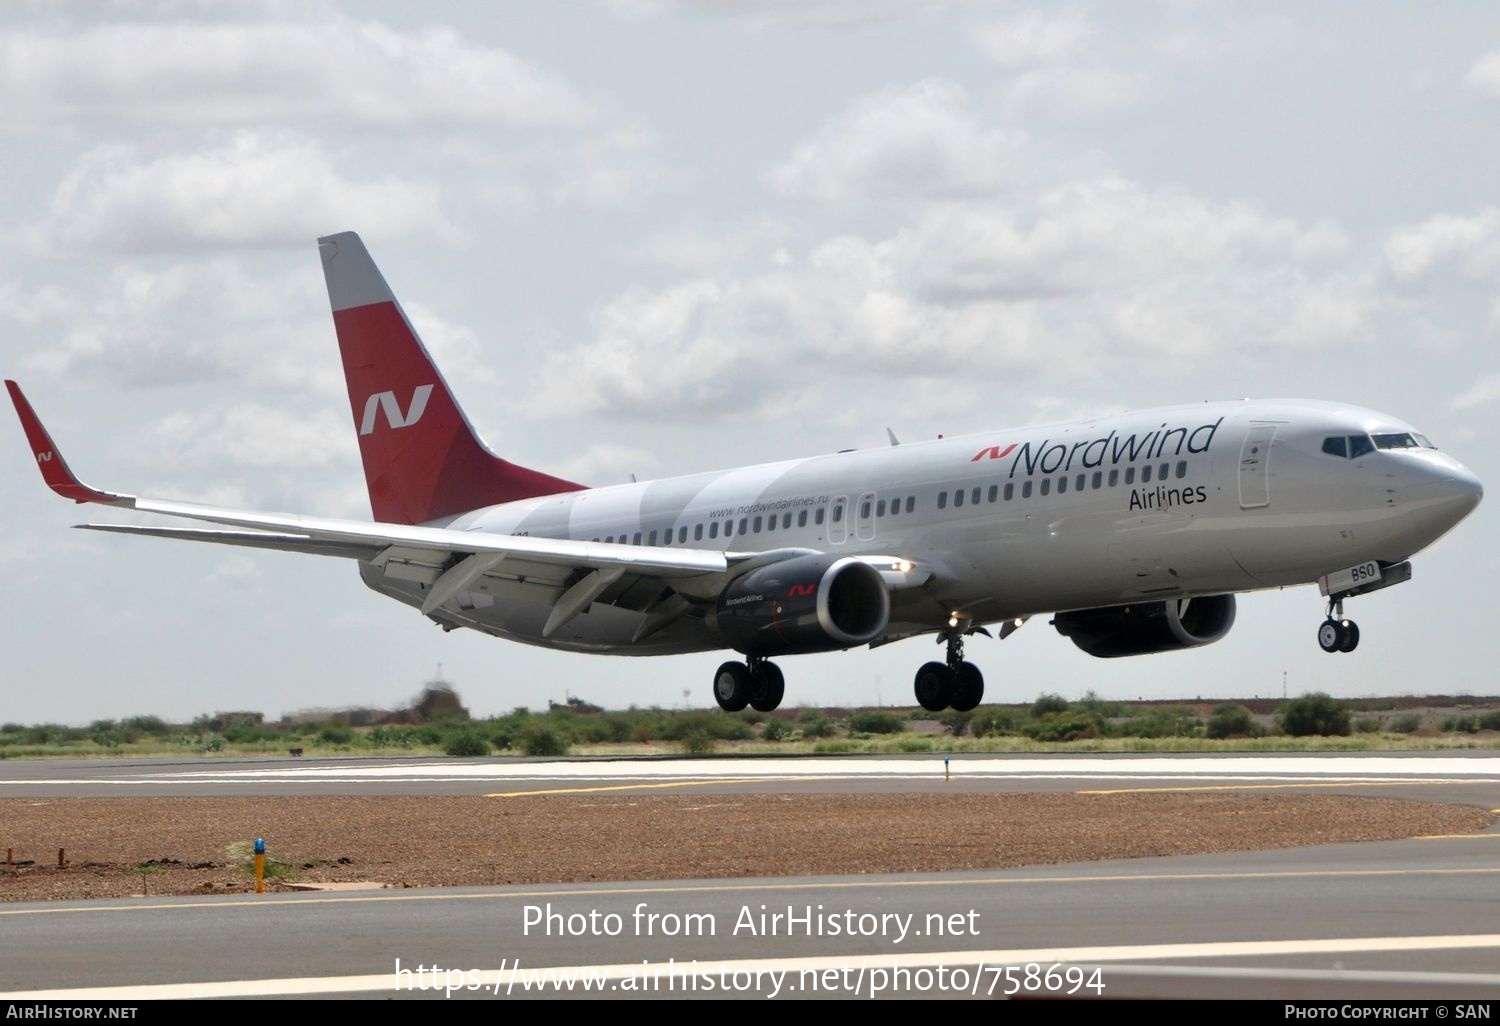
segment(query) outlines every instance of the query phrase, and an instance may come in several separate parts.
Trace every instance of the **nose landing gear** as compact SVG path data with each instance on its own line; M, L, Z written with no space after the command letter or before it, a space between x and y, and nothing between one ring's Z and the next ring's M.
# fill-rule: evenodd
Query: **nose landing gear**
M1360 637L1359 628L1354 622L1344 616L1342 598L1330 598L1326 620L1318 628L1318 642L1323 651L1328 653L1351 652L1357 647Z

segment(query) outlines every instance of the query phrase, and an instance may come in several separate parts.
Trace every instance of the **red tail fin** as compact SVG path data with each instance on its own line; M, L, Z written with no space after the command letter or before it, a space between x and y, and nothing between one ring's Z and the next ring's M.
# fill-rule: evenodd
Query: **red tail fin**
M348 232L320 238L319 244L373 515L378 522L417 524L516 499L576 490L586 487L507 462L493 454L476 435L357 234Z

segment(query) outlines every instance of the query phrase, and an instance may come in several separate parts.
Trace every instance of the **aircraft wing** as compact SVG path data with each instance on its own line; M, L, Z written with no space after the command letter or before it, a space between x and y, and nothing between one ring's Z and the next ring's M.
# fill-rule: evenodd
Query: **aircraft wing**
M644 546L522 536L235 509L105 491L85 484L73 473L16 382L5 381L46 484L57 494L75 501L218 524L241 530L230 531L87 523L85 529L354 558L374 564L389 576L423 583L428 589L421 611L430 615L487 576L554 607L547 636L595 601L609 601L647 613L647 622L656 624L651 611L681 615L688 605L672 593L703 601L717 596L731 576L760 565L813 551L797 549L739 553L681 547ZM916 584L910 562L871 556L893 588Z

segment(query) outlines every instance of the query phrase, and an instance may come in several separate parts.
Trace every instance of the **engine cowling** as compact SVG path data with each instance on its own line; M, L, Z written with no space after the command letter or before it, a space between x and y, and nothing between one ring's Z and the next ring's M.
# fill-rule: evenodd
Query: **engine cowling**
M1231 594L1058 613L1052 621L1059 633L1070 638L1078 648L1095 657L1106 658L1147 654L1202 646L1222 639L1233 625L1236 613L1235 597Z
M889 590L877 569L855 558L809 554L755 569L734 580L719 598L709 618L710 626L726 635L732 646L748 655L766 656L839 650L867 643L882 634L891 616Z

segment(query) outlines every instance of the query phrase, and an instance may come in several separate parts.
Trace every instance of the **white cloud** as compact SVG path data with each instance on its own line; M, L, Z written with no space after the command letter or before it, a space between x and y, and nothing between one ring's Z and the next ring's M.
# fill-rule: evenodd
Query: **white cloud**
M1450 404L1454 409L1463 410L1500 401L1500 374L1489 374L1478 380L1475 385L1452 399Z
M33 325L66 313L70 308L70 301L61 288L50 284L34 288L26 287L14 282L0 283L0 314L22 325Z
M474 44L446 26L401 33L380 23L335 16L306 21L202 20L112 23L44 29L14 26L0 33L0 87L7 99L0 111L0 124L25 127L78 122L114 124L127 121L215 126L281 123L406 127L483 124L526 125L575 124L589 116L588 104L564 81L498 48Z
M1491 281L1500 275L1500 210L1488 207L1471 216L1441 215L1433 217L1416 226L1397 230L1387 240L1384 251L1386 269L1395 280L1404 284L1412 284L1442 273L1451 273L1463 278Z
M355 225L389 236L450 233L435 187L390 177L358 180L343 176L316 142L269 137L246 130L213 149L145 158L129 147L105 146L86 152L58 184L48 216L36 232L43 245L100 248L121 251L158 251L200 247L297 245L328 231Z
M675 270L696 274L713 272L731 265L759 257L764 261L785 263L791 258L778 244L785 239L789 229L783 224L763 218L742 221L718 222L696 226L682 225L660 231L645 239L641 246L642 253L651 259Z
M1373 299L1367 278L1329 264L1345 243L1337 229L1264 215L1248 205L1213 203L1174 191L1152 191L1116 178L1058 187L1017 208L976 202L926 206L907 227L874 242L852 235L835 236L786 262L734 278L698 276L658 290L631 289L603 309L594 341L556 355L533 402L538 415L555 408L642 418L772 418L791 411L835 407L899 380L904 413L921 382L973 377L1003 379L1009 389L1066 375L1079 380L1123 373L1144 357L1256 359L1269 348L1297 351L1348 345L1365 329ZM952 411L934 395L934 414Z
M468 326L445 319L423 304L403 301L401 305L424 344L448 380L489 384L498 380L494 369L485 360L480 339Z
M163 469L216 470L227 466L255 470L297 471L322 469L344 462L354 450L352 422L346 416L325 410L309 415L252 402L243 402L216 409L170 414L157 422L149 431L154 462Z
M1068 114L1115 110L1135 102L1145 90L1141 76L1102 67L1081 68L1063 67L1046 67L1024 72L1013 79L1004 89L1004 105L1011 117Z
M56 337L21 360L23 368L45 375L143 387L222 381L335 397L343 394L326 299L319 278L314 247L306 243L306 270L270 277L248 274L237 261L221 258L158 267L134 262L115 269L104 286L86 282L67 307L29 333L45 339L44 327L56 332Z
M886 90L864 99L796 148L790 157L770 171L771 185L785 195L836 202L864 196L948 196L981 194L1013 176L1024 140L1014 133L984 127L971 111L965 90L951 82L931 78L903 89Z
M1081 54L1093 35L1093 28L1086 16L1077 11L1050 12L1033 10L1021 13L1009 19L982 27L975 33L975 42L981 51L1003 67L1015 68L1066 61Z
M845 27L938 13L948 8L967 6L975 0L721 0L711 5L690 0L610 0L610 6L624 16L655 17L674 14L692 14L733 17L758 24L775 25Z
M673 177L650 156L657 142L653 134L643 129L622 127L601 135L588 137L568 148L569 152L557 156L556 164L567 169L551 189L552 198L560 205L576 205L597 209L615 207L637 201L665 178Z
M256 581L262 577L260 565L255 558L246 553L236 553L220 560L208 576L209 583L226 585L233 587L242 587Z
M547 468L549 472L568 480L601 486L629 481L632 474L641 480L649 480L655 475L660 465L658 455L644 449L607 442L589 445L585 450Z
M1471 66L1465 79L1472 88L1500 98L1500 48L1486 53Z
M1048 191L1023 209L975 204L949 204L929 208L910 226L883 243L883 258L916 289L933 296L998 298L1053 295L1150 280L1194 268L1289 256L1300 260L1343 245L1341 235L1324 225L1306 229L1290 219L1267 217L1244 203L1214 204L1171 190L1150 191L1124 180L1111 178L1071 183Z
M1032 10L977 30L974 40L980 50L1011 75L1001 89L1004 110L1009 118L1050 117L1119 109L1136 101L1144 90L1144 77L1137 72L1123 72L1100 64L1089 54L1095 26L1078 10L1053 12Z

